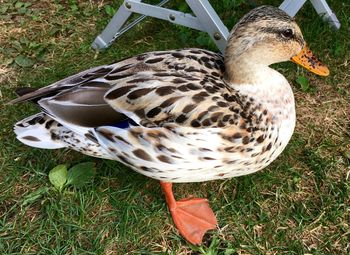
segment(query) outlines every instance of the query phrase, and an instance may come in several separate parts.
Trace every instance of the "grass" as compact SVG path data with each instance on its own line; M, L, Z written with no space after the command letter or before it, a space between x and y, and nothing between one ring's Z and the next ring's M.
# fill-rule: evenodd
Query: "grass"
M306 4L297 16L297 20L311 49L330 67L331 75L327 78L320 78L290 63L285 63L274 66L291 81L297 102L298 121L295 133L285 152L271 166L256 174L223 181L175 185L175 192L178 197L193 195L208 198L219 220L219 229L211 233L201 247L191 246L180 237L173 226L157 181L143 177L116 162L90 158L68 150L43 150L26 147L15 139L12 129L13 124L18 120L38 110L29 104L7 106L3 104L15 97L14 88L21 86L41 87L72 74L90 67L113 62L135 54L147 51L198 46L214 49L203 34L152 19L148 19L123 36L106 51L97 54L89 47L94 38L104 27L110 18L110 7L117 8L122 1L9 1L1 3L0 64L1 129L0 168L0 254L242 254L349 254L350 217L349 196L350 152L350 101L349 68L350 52L349 41L350 5L342 1L328 0L343 26L337 31L331 30L315 13L310 3ZM49 182L48 173L55 166L63 163L72 165L87 161L94 161L98 170L93 182L79 188L69 187L62 192L56 191ZM211 1L226 24L231 26L254 5L235 0L236 8L230 10L221 8L219 1ZM308 78L310 89L303 88L295 81L301 76ZM255 4L267 3L278 5L280 1L246 1Z

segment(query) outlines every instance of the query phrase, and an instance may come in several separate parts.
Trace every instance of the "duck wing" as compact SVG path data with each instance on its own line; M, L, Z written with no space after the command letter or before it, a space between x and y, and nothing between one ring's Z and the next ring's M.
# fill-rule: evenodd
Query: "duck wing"
M115 64L96 67L82 72L35 91L22 91L22 95L10 103L16 103L30 100L36 102L45 112L58 121L80 127L95 127L114 124L129 118L142 126L162 126L178 124L196 127L203 126L224 126L219 120L226 114L224 109L227 105L224 101L229 98L230 87L222 80L224 66L222 56L208 51L196 49L145 53L122 61Z
M110 89L104 96L106 102L117 111L122 113L130 118L141 126L152 127L159 127L176 125L198 127L223 127L224 123L220 121L224 116L227 111L231 115L225 117L226 122L233 117L229 109L229 105L238 104L239 98L235 98L230 96L234 91L223 79L223 59L221 55L202 50L192 49L179 51L161 52L139 56L140 61L142 58L143 71L127 77L119 81L117 85Z
M9 104L14 104L27 101L37 101L45 97L49 97L59 93L65 90L80 86L104 76L111 72L114 68L118 67L114 65L106 65L92 68L71 76L45 87L37 89L33 88L20 88L15 91L19 96L19 97L9 102Z

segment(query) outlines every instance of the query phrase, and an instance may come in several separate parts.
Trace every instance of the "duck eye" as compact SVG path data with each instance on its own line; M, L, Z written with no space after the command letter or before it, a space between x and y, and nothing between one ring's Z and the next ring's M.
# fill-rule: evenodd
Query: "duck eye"
M283 30L281 34L282 34L283 37L288 38L292 38L293 36L293 30L291 29L285 29L287 30Z

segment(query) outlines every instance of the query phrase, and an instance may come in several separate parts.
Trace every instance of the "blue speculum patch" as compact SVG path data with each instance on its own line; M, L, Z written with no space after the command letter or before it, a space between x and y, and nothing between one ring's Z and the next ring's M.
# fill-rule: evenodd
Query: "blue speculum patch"
M137 125L133 120L129 119L122 121L112 125L111 126L123 129L126 129L130 127L131 126L137 126Z

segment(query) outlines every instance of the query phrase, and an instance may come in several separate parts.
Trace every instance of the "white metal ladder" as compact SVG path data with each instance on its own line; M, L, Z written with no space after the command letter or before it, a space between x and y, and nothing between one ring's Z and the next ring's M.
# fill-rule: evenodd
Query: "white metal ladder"
M185 0L191 9L194 15L161 7L171 0L163 0L157 5L153 5L144 3L139 0L125 0L101 34L96 37L92 45L93 49L103 49L108 47L111 43L128 30L148 16L154 17L160 19L167 20L173 23L185 26L202 31L207 32L222 53L224 51L229 33L228 29L223 23L211 5L208 0ZM334 27L338 29L340 27L340 23L335 15L329 7L326 0L310 0L319 15L320 15ZM293 17L299 10L305 4L306 0L284 0L284 2L278 7ZM143 15L124 27L123 26L132 13L137 13Z

